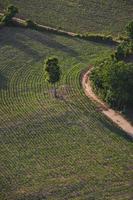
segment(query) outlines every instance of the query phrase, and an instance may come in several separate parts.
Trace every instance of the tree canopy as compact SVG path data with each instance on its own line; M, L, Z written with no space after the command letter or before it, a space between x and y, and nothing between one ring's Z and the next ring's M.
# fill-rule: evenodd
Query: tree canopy
M58 59L55 57L51 57L47 59L45 63L46 68L45 69L46 73L47 71L47 79L49 83L54 84L60 80L60 68L58 64Z
M121 109L126 106L133 105L133 64L127 64L122 61L116 62L118 61L113 61L110 59L106 59L96 67L93 70L90 77L92 81L94 88L101 97L112 106L117 108L120 109Z

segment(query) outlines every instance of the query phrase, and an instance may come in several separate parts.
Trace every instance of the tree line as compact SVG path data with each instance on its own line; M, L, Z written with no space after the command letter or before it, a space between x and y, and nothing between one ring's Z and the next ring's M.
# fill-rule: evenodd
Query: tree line
M92 82L92 85L97 94L101 96L101 98L105 100L110 106L123 111L128 107L133 105L133 63L128 63L124 62L124 57L125 59L128 55L133 54L133 21L126 26L127 38L117 47L116 51L111 54L112 55L96 63L96 65L93 69L90 78Z

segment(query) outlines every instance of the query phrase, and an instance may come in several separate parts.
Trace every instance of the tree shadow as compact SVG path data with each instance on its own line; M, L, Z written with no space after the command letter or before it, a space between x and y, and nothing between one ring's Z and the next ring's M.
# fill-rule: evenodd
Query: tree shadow
M10 28L6 27L3 29L2 30L0 36L1 36L0 39L0 46L9 45L10 45L18 49L19 49L25 53L30 56L35 60L38 61L41 57L41 56L38 51L37 51L31 47L27 44L26 45L26 41L24 37L24 32L21 31L14 28Z
M116 133L119 138L123 138L127 140L128 142L132 142L133 140L133 138L124 131L122 130L116 125L112 122L104 118L103 120L102 118L98 120L103 124L104 128L105 127L111 131L111 132Z
M114 48L119 45L119 43L115 41L111 41L98 39L87 39L83 38L81 39L95 44L96 46L98 44L103 46L107 46L111 48Z
M129 106L129 108L128 106L123 114L130 122L133 126L133 106Z
M0 91L1 89L6 90L7 88L7 79L0 71Z
M54 39L53 40L54 36L54 34L56 37L57 33L56 36L55 34L49 32L49 34L47 31L43 31L43 33L41 33L38 31L36 31L32 32L32 36L28 31L24 33L26 34L25 35L34 40L41 43L46 46L50 48L56 49L64 52L70 55L71 56L77 57L78 55L78 53L70 47L69 47L58 42ZM59 36L62 37L63 37L63 36ZM65 37L66 39L66 36L64 36Z

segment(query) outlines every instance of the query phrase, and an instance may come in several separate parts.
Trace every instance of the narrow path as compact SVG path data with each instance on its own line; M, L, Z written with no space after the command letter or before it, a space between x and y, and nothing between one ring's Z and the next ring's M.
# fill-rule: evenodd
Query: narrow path
M89 69L83 76L82 81L82 85L85 93L89 98L97 103L98 103L99 107L101 112L114 122L116 124L124 131L130 136L133 138L133 127L130 122L123 117L120 113L108 107L108 105L101 100L93 91L92 87L91 86L91 82L89 78L89 74L91 73L91 69Z

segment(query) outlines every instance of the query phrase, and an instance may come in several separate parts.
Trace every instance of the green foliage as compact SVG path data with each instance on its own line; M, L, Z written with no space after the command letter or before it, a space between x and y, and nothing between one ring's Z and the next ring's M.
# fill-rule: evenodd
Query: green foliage
M1 23L3 23L7 25L11 23L12 22L12 18L15 17L15 16L18 12L18 8L12 5L10 5L10 7L9 5L5 11L5 14L4 15L1 19Z
M58 59L55 57L52 57L48 58L45 62L45 70L47 74L47 79L49 83L54 84L60 80L61 73L60 72L60 68L58 64Z
M100 96L110 105L119 109L121 109L125 106L133 105L133 96L132 92L133 88L133 65L131 64L127 64L122 61L117 62L110 59L106 59L92 70L91 79L93 83L94 87Z
M13 17L18 13L18 8L13 5L10 5L10 7L9 5L5 11L5 14L8 15L8 14Z
M131 21L126 27L127 34L129 37L129 38L133 39L133 21Z

